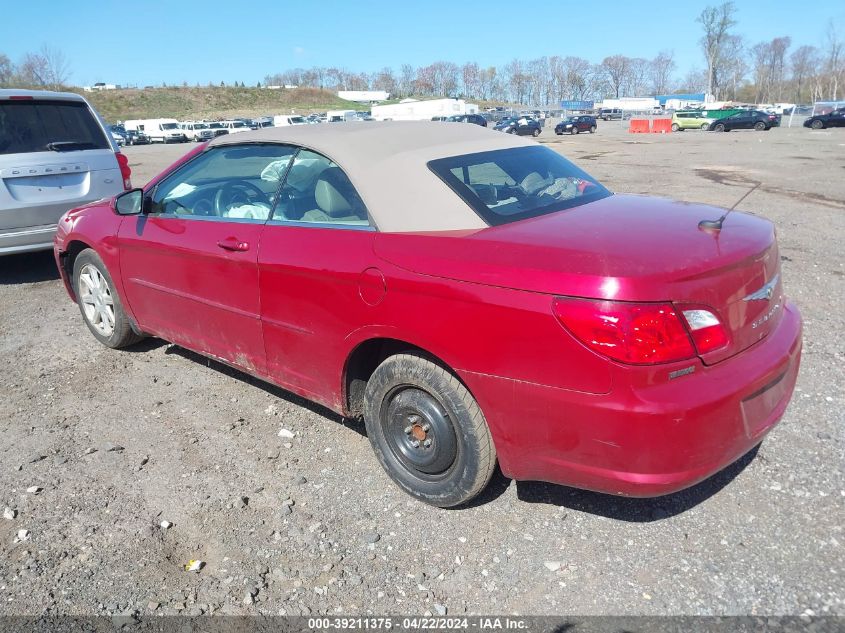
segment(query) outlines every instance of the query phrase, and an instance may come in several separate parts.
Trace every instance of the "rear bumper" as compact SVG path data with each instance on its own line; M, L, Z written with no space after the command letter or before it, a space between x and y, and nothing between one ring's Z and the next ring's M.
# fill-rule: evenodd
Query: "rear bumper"
M779 326L759 343L730 359L709 368L698 362L693 373L668 381L640 385L631 375L637 368L624 368L614 374L614 389L607 395L588 394L469 372L459 372L474 393L489 421L503 473L517 480L539 480L620 495L651 498L685 489L721 470L755 447L782 417L793 392L801 360L801 319L796 307L788 302Z
M56 224L45 225L0 231L0 255L4 255L49 250L53 248L53 241L56 231Z

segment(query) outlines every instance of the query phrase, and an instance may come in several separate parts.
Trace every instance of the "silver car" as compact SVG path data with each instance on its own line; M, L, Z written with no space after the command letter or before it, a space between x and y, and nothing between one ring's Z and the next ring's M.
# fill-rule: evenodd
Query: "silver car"
M130 171L126 157L120 153L114 140L101 119L82 96L70 93L8 89L0 89L0 255L51 249L57 222L62 214L74 207L111 196L131 188Z

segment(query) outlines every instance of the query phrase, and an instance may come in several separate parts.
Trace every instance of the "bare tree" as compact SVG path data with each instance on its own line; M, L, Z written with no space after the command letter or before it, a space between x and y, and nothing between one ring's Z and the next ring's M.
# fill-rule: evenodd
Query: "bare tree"
M478 64L474 62L464 64L461 70L461 76L463 88L463 93L465 96L478 97L480 90L480 70Z
M44 60L46 64L45 70L46 74L47 85L55 89L61 88L67 84L71 74L69 62L63 52L57 48L45 45L40 49L40 55Z
M42 55L35 53L26 53L19 65L18 70L19 81L25 85L40 87L46 87L49 81L48 72L48 62Z
M4 54L0 53L0 86L7 86L11 85L15 72L15 70L10 59Z
M706 7L696 21L701 24L704 32L701 42L708 68L707 93L716 94L717 85L715 79L717 66L729 31L736 23L733 17L735 10L733 2L728 1L717 7Z
M518 103L523 103L526 95L528 79L525 72L524 63L520 60L514 59L505 66L504 72L511 99Z
M397 89L397 80L393 70L389 67L384 67L373 76L372 85L375 90L381 90L387 92L392 95L396 93Z
M843 60L842 43L832 18L828 24L826 33L827 49L826 72L828 76L829 93L829 98L835 101L838 97L838 90L843 72Z
M714 78L714 82L720 94L731 99L736 99L749 70L746 58L746 48L742 36L730 34L726 37Z
M671 78L676 66L674 60L674 53L671 51L662 51L650 62L650 71L651 87L654 94L659 95L665 94L670 90Z
M414 87L415 76L416 74L413 66L407 64L403 64L400 69L400 74L398 84L398 88L399 92L402 96L406 97L412 94Z
M623 55L615 55L606 58L602 61L601 66L610 90L614 93L616 98L619 98L620 92L629 80L631 60Z
M815 47L806 45L800 47L791 54L790 59L791 74L795 101L799 102L803 101L807 85L814 74L815 69L819 67L818 51Z

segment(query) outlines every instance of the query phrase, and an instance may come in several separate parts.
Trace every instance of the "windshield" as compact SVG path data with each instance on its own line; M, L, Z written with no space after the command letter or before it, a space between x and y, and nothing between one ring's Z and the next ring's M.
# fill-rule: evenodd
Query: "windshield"
M232 123L232 127L237 128L241 128L248 127L244 122L240 121L237 121Z
M291 123L296 124L306 123L306 121L304 117L296 116L298 117L291 117L290 119Z
M556 152L546 147L531 146L492 151L440 159L428 162L429 168L478 213L489 225L498 225L575 207L612 195L609 191L584 172Z
M171 130L180 128L178 123L162 123L159 127L163 130Z
M193 125L193 129L197 130L200 129L206 129L209 127L205 124L203 123L195 123L191 125Z
M0 102L0 154L11 154L47 151L67 151L89 149L106 149L110 147L109 142L86 104L78 101L32 100L27 100Z

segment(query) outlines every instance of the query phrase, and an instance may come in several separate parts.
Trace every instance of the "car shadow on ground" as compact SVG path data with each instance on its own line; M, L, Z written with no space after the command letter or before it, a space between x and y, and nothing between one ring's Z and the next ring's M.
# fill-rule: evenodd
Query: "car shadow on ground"
M673 494L652 498L638 498L622 497L539 482L516 482L517 496L523 502L550 504L626 522L651 522L668 518L685 512L705 501L731 483L755 458L759 449L759 444L736 461L707 479L689 488Z
M504 475L498 465L487 487L474 499L459 509L469 509L485 505L497 499L515 484L517 499L526 503L539 503L553 505L627 522L651 522L668 518L682 513L702 503L733 481L755 458L759 449L759 445L733 463L707 479L685 490L672 494L654 498L632 498L606 494L541 482L521 481L515 482ZM342 416L325 407L227 365L165 341L151 337L127 349L138 352L149 351L168 344L165 354L173 354L208 367L248 385L258 388L275 397L306 409L366 437L366 430L363 422Z
M44 251L40 252L0 256L0 285L12 285L42 282L59 279L59 275L52 251Z
M274 385L252 376L232 367L176 345L170 345L164 353L177 355L189 360L202 364L241 382L260 389L277 398L285 400L295 405L306 409L356 432L366 438L366 432L363 422L344 417L323 406L308 400ZM141 342L132 348L140 347L147 341L156 341L163 345L167 343L158 339L151 338ZM160 346L150 343L153 349Z

